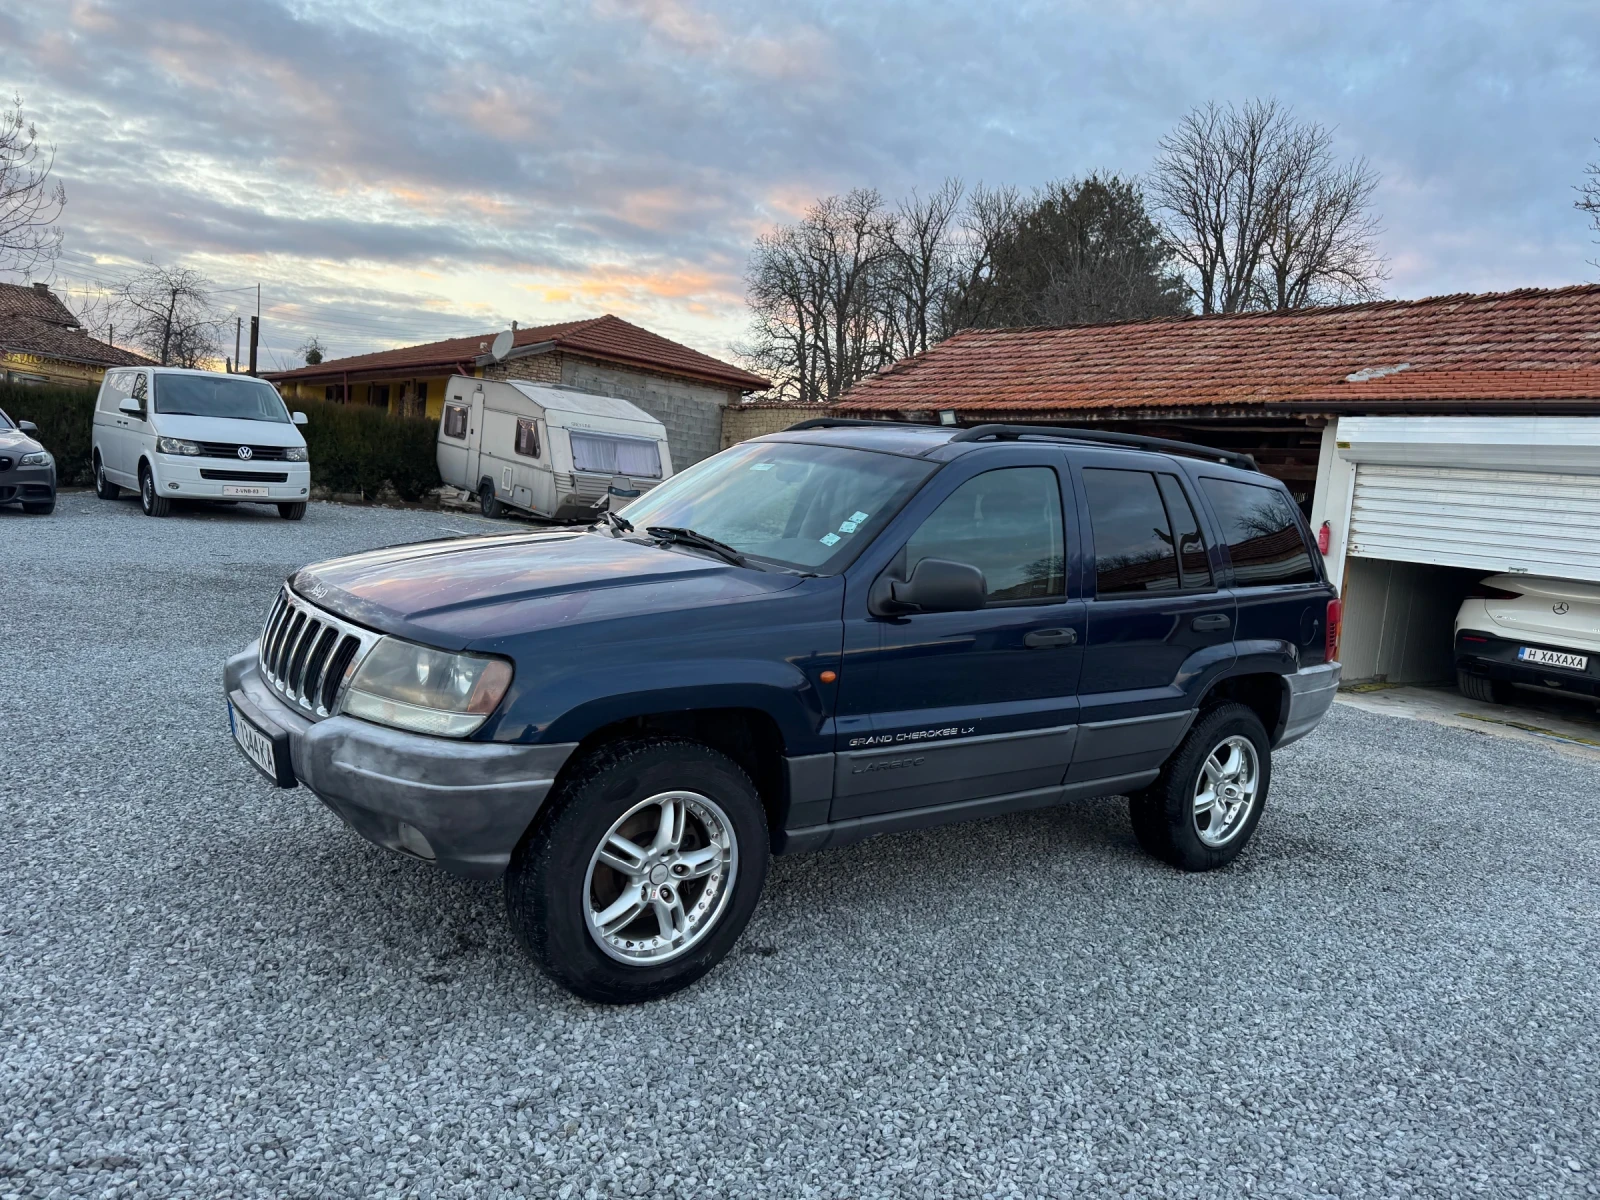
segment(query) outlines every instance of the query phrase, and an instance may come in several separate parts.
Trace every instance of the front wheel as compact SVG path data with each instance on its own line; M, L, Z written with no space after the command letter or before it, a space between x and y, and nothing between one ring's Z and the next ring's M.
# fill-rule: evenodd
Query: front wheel
M170 499L157 493L152 471L147 464L140 469L140 489L141 507L146 516L163 518L169 515L171 507Z
M1259 823L1267 799L1271 769L1269 739L1257 714L1245 705L1226 702L1203 713L1150 787L1130 797L1130 815L1136 837L1147 852L1185 871L1205 871L1228 865L1242 851Z
M758 901L768 867L768 831L760 798L748 776L730 759L702 744L664 737L601 748L581 764L513 854L504 879L508 919L519 941L544 971L579 997L602 1003L636 1003L664 996L689 985L716 966L738 939Z
M299 521L304 517L307 507L306 502L293 502L289 503L280 503L276 505L279 516L283 519L291 521Z

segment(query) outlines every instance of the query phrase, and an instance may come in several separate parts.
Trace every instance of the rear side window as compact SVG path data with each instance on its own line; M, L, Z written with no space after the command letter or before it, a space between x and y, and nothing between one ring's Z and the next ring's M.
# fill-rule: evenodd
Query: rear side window
M1288 498L1275 488L1205 476L1201 482L1219 520L1222 534L1226 539L1238 586L1261 586L1320 582L1294 509Z
M540 442L537 421L531 418L517 418L514 451L519 455L532 458L538 458L540 454Z
M989 603L998 603L1065 598L1063 521L1059 485L1055 471L1047 467L1013 467L986 472L962 484L927 518L907 543L905 569L909 575L923 558L950 560L978 567L984 573Z
M1157 477L1160 489L1176 540L1182 582L1185 589L1209 589L1213 584L1207 550L1192 506L1177 476L1161 472Z
M455 404L447 404L444 411L442 432L445 436L458 439L464 439L467 432L468 409L464 406Z
M1089 504L1095 552L1097 597L1179 590L1180 576L1172 529L1154 473L1144 471L1086 468L1082 473Z

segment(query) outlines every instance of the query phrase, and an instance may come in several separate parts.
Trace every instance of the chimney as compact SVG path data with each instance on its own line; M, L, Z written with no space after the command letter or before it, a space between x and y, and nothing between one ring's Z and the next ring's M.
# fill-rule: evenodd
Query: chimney
M49 293L50 289L48 284L44 282L34 282L32 286L36 289L42 292Z

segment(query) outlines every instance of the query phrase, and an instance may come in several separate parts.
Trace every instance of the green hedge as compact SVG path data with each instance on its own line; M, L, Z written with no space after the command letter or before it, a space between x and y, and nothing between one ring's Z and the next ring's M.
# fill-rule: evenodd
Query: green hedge
M440 484L436 461L437 422L427 418L392 416L379 409L314 401L295 401L290 407L307 413L308 423L302 430L308 446L313 484L337 493L359 493L371 499L388 481L403 500L415 501ZM31 420L39 427L39 438L57 459L58 482L65 486L92 486L92 418L97 389L0 383L0 405L15 421Z

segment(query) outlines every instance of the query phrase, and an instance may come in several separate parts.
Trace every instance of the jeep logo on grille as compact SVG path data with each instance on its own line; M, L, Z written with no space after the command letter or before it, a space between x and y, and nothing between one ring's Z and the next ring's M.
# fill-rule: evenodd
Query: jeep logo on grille
M247 445L241 445L237 451L238 457L242 460L250 460L253 456L253 451L251 447Z

